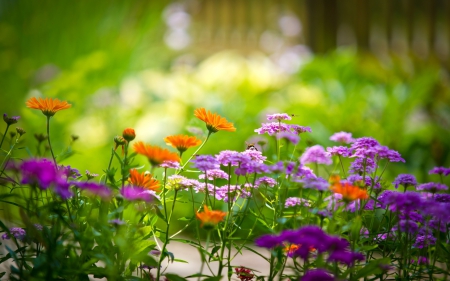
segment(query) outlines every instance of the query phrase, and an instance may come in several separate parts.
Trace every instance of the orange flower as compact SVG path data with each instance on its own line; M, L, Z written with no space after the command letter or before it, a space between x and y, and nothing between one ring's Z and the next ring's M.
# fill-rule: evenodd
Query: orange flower
M209 111L208 112L203 108L199 108L194 111L194 115L199 119L205 122L207 128L210 133L214 133L219 131L221 130L233 132L237 130L236 129L233 125L233 124L227 121L226 119L215 113L214 114Z
M26 103L27 108L37 109L41 110L43 114L49 117L53 116L56 112L62 110L67 109L71 107L71 104L69 104L65 101L59 101L58 99L46 98L45 99L41 98L37 99L35 97L31 97Z
M295 253L302 245L300 244L289 244L291 245L287 245L283 250L286 254L289 257L293 257ZM314 247L310 246L309 251L312 252L316 250Z
M202 213L197 212L196 215L198 219L202 222L200 225L206 229L213 229L217 224L223 220L227 213L226 212L209 210L207 206L205 204L204 207L204 212Z
M369 197L367 191L356 186L352 186L351 184L347 183L342 184L340 181L340 177L335 175L330 178L331 184L330 188L333 192L338 193L342 195L344 201L348 202L353 201L359 199L368 199Z
M152 165L154 166L159 165L165 161L169 161L180 162L180 158L177 153L171 152L169 150L156 146L147 145L140 141L135 143L133 147L136 153L139 154L146 156L151 164Z
M135 131L134 129L130 128L126 128L123 132L123 138L129 142L135 139L136 136Z
M128 180L132 185L136 187L140 187L155 191L159 191L159 187L160 187L159 181L153 178L151 174L147 173L140 173L135 169L131 169L130 172L130 177Z
M175 135L173 136L169 136L164 139L167 145L173 146L174 147L181 153L182 153L191 147L197 146L202 142L194 136L180 135Z

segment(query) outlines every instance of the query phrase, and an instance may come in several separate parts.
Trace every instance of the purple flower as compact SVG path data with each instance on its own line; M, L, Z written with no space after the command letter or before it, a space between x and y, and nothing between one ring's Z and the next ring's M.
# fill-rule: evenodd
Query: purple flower
M423 203L423 199L421 197L419 193L415 192L408 191L404 193L396 192L389 193L383 200L385 204L390 206L390 210L395 211L411 212L412 211L422 207ZM379 201L383 201L380 199L379 197Z
M368 137L361 137L363 138L359 138L355 139L351 146L351 149L354 150L358 150L362 149L365 150L369 148L375 147L379 145L378 141L375 140L375 139Z
M421 185L417 186L417 190L421 190L428 191L432 193L435 193L444 190L448 190L448 186L447 186L444 184L443 184L431 182L429 183L419 184Z
M311 128L306 126L302 126L293 124L294 125L290 125L289 127L291 131L297 134L300 134L306 132L312 132Z
M62 174L66 176L66 178L71 178L76 179L82 176L80 174L78 169L74 168L71 168L71 166L61 166L63 165L59 166L59 170Z
M264 156L263 157L262 152L255 150L246 150L241 153L243 155L249 156L252 161L256 161L262 163L268 158Z
M92 182L75 182L74 184L80 189L88 191L88 192L99 196L104 199L108 199L112 196L112 192L110 188L102 184L100 184Z
M283 123L276 122L272 122L270 123L262 123L262 127L254 130L255 132L259 134L263 134L267 133L268 135L272 136L276 134L281 132L285 132L290 131L290 125Z
M37 185L42 189L46 189L56 182L60 180L60 176L56 170L53 163L46 159L30 159L24 161L20 166L22 173L22 184Z
M393 182L393 183L395 186L395 188L398 188L400 184L401 185L404 186L405 189L410 186L415 186L418 184L414 175L406 174L399 174Z
M279 236L275 235L265 235L261 236L255 240L255 244L260 247L266 248L270 249L281 245L283 241L283 238Z
M377 177L376 175L375 182L371 177L367 176L365 177L365 181L366 182L362 183L363 178L362 176L353 174L354 175L349 175L346 180L351 184L354 185L359 185L360 183L366 185L364 186L371 187L373 183L374 184L373 188L376 189L380 189L381 187L381 186L378 175Z
M283 173L284 171L284 162L282 161L278 161L278 162L271 166L269 166L269 170L274 173Z
M437 174L446 176L450 174L450 168L440 167L435 167L429 171L429 174Z
M156 195L155 191L137 187L130 186L126 186L120 189L120 193L126 200L131 201L143 200L144 201L149 202L153 201L154 198L157 198L159 201L159 196Z
M269 121L278 120L276 121L286 120L290 120L292 119L291 116L285 113L278 113L274 114L268 114L267 116L267 120Z
M300 280L303 281L334 281L336 280L333 275L332 275L327 271L323 269L311 269L313 270L308 270Z
M173 161L165 161L158 166L166 169L170 168L173 169L179 169L180 167L180 166L179 162Z
M215 156L217 161L222 165L227 166L229 165L234 166L238 166L241 161L242 161L242 157L241 157L239 152L235 151L226 150L222 151L219 154Z
M219 169L220 167L219 163L213 156L209 155L198 155L200 156L196 156L195 159L194 159L190 161L194 163L194 167L202 171L212 170L215 169Z
M414 233L416 233L418 229L418 226L416 222L409 220L400 220L399 223L399 228L401 232Z
M299 143L300 139L300 137L298 135L291 132L280 132L282 133L276 135L277 139L284 139L291 143L295 145Z
M68 198L72 197L73 193L70 189L70 184L65 181L61 181L56 185L55 184L54 189L55 193L59 195L63 200L67 200Z
M336 146L332 147L328 147L327 149L327 152L329 156L336 156L336 155L344 157L348 157L352 155L352 153L350 149L346 147L342 146Z
M13 124L17 123L19 118L21 117L19 116L14 116L8 117L6 113L3 114L3 119L8 126Z
M336 133L331 136L330 139L332 141L343 143L352 143L354 140L351 133L349 133L341 131L341 132Z
M229 179L229 175L225 172L219 169L214 169L206 171L204 174L199 175L199 179L205 179L205 173L206 174L208 178L208 180L213 180L219 178L225 179Z
M296 206L296 205L309 207L311 206L309 200L307 200L302 198L294 197L290 197L286 199L285 204L285 208Z
M418 265L423 264L428 264L428 259L426 257L420 256L419 256L417 260L417 262ZM416 263L416 261L413 259L411 259L411 263Z
M332 161L325 151L323 147L319 145L315 145L306 149L306 150L300 158L300 163L304 165L304 164L311 163L325 164L328 165L332 164Z
M275 186L276 182L276 180L272 178L265 176L264 177L258 178L255 183L255 187L258 188L262 185L267 185L265 186L271 187Z
M450 194L436 194L434 198L435 201L438 202L450 203Z
M264 173L268 173L269 171L269 167L263 163L252 161L246 163L242 163L239 167L235 169L235 174L238 175L245 175L257 173L256 174Z
M33 223L34 228L39 231L42 231L43 230L43 226L40 224L36 224L38 223L34 224Z
M288 175L292 174L296 165L296 163L294 162L288 161L286 164L286 168L285 173Z
M16 227L14 227L9 229L10 234L11 234L18 240L24 241L26 236L26 232L24 229ZM8 233L4 233L2 236L2 240L3 239L9 240L10 238L9 234Z
M345 264L348 266L352 266L357 261L361 261L365 260L364 255L360 253L357 253L349 251L345 251L340 250L342 251L335 251L330 254L328 258L329 263L330 262L340 262Z
M421 248L427 247L431 245L435 245L437 239L434 236L430 235L420 235L422 236L417 236L414 246L416 248L423 249Z
M301 164L300 164L297 169L297 171L294 178L292 180L296 182L298 182L302 179L309 178L316 178L316 176L312 170L312 169Z
M375 149L377 153L377 157L380 159L386 159L390 162L402 162L404 163L405 161L397 151L389 149L388 147L384 146L376 146Z
M364 172L364 166L366 174L370 174L370 173L374 172L377 166L374 160L370 158L356 158L351 164L350 166L349 173L359 173L363 174Z
M300 181L302 184L303 182L303 188L315 189L321 191L325 191L329 190L329 182L324 179L320 177L316 178L306 178Z

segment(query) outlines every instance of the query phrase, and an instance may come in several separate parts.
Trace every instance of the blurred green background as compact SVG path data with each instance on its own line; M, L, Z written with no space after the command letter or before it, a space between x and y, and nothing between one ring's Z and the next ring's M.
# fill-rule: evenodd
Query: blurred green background
M171 134L188 133L197 127L205 130L203 123L193 118L193 109L201 107L217 112L235 124L237 133L220 132L212 136L202 153L217 153L223 149L244 150L246 141L255 137L254 129L259 128L267 113L285 112L296 115L291 122L313 128L313 133L304 135L299 150L316 143L331 147L329 136L338 131L352 132L355 137L369 136L400 152L407 162L391 165L387 177L392 179L399 173L415 173L420 181L430 180L427 171L435 165L450 166L450 91L449 78L450 56L450 2L437 0L423 1L368 1L307 0L297 1L239 1L235 0L205 1L42 1L0 0L0 112L22 117L17 125L27 130L21 143L33 154L36 150L35 133L45 133L45 117L38 111L25 108L25 101L31 97L51 97L69 101L74 107L57 113L51 122L52 140L56 154L61 154L70 143L72 134L80 138L70 146L75 154L61 163L100 174L107 166L114 137L127 127L135 128L138 140L164 146L163 138ZM28 152L21 150L18 156L25 157ZM142 164L147 164L145 158L137 157Z

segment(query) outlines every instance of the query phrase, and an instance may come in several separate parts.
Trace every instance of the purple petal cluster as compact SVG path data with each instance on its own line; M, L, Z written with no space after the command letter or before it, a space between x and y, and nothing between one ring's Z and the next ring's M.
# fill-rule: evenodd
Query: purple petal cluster
M299 143L300 139L300 136L291 132L280 132L282 133L276 135L277 139L282 139L286 140L291 143L295 145Z
M96 195L102 197L100 198L106 199L110 198L112 196L112 192L110 188L102 184L86 181L88 182L79 182L73 183L80 189L88 191L88 192Z
M299 206L303 206L310 207L311 205L309 201L303 198L294 197L290 197L286 199L285 204L285 208L291 207L299 205Z
M21 183L23 184L36 185L40 188L44 190L48 188L53 184L60 181L61 177L55 168L54 164L50 161L46 159L30 159L25 161L20 165L20 169L22 173L22 179Z
M278 120L276 121L286 120L290 120L292 119L291 116L285 113L277 113L273 114L268 114L267 116L267 120L269 121Z
M432 182L427 183L421 184L417 186L417 190L426 191L433 193L440 192L438 191L448 190L448 186L444 184Z
M401 185L405 188L405 189L410 186L416 186L417 184L417 182L415 176L410 174L399 174L393 182L393 183L395 186L395 188L398 188L400 184Z
M198 170L205 171L209 170L218 169L220 168L220 165L216 158L210 155L198 155L200 156L196 156L195 159L194 159L190 161L194 163L194 167L198 169Z
M337 156L348 157L352 155L352 151L348 148L343 146L336 146L332 147L327 147L327 152L329 156Z
M327 271L323 269L314 269L306 271L302 278L299 280L304 281L335 281L336 279L332 274Z
M262 123L262 127L255 129L255 132L259 134L264 134L266 133L271 136L275 135L279 133L288 132L292 133L299 134L306 132L312 132L311 128L309 127L304 126L296 125L295 124L291 125L279 122L272 122L270 123Z
M332 164L332 161L329 156L325 151L323 147L319 145L316 145L311 147L307 148L300 158L300 163L304 165L304 164L313 163L324 164L328 165Z
M307 126L303 126L292 124L294 125L290 125L290 127L291 131L297 134L300 134L306 132L312 132L311 128Z
M26 232L24 229L17 227L13 227L9 229L9 232L18 240L24 241L26 236ZM9 240L10 238L9 234L8 233L4 233L2 236L2 240L3 239Z
M212 180L220 178L223 179L229 179L229 175L225 172L219 169L213 169L205 172L205 174L204 174L199 175L199 179L205 179L205 175L207 175L208 179L208 180Z
M217 155L215 157L219 164L226 166L230 165L233 166L239 166L240 163L251 161L251 160L250 156L242 154L242 153L235 151L226 150L222 151Z
M268 158L264 156L263 157L262 152L255 150L246 150L241 153L241 154L249 157L252 161L256 161L262 163Z
M262 185L264 185L270 187L274 187L276 183L276 180L272 178L265 176L262 177L257 179L255 183L255 187L258 188Z
M6 113L3 114L3 119L8 126L13 124L17 123L19 118L21 117L19 116L14 116L8 117Z
M356 158L351 164L349 169L349 173L359 174L363 174L365 169L365 174L369 174L374 172L377 166L374 160L370 158Z
M233 202L237 200L239 194L240 199L241 198L246 198L250 197L251 194L252 193L245 189L250 188L252 188L250 186L232 185L229 186L227 185L224 186L216 188L215 193L215 198L219 200L223 200L224 202L228 202L230 198L232 203Z
M156 195L155 191L133 186L126 186L120 189L120 193L126 200L131 201L136 201L140 200L144 201L149 202L153 201L156 197L159 201L159 196Z
M301 180L300 182L303 183L303 188L314 189L318 190L319 191L325 191L329 190L329 187L330 185L327 180L324 179L320 177L316 177L318 178L306 178Z
M337 236L332 236L327 234L319 226L305 226L296 230L284 230L278 235L263 235L255 240L255 244L260 247L269 248L281 247L284 243L302 245L294 252L294 256L298 256L305 260L309 258L311 248L315 248L319 254L321 253L328 252L328 261L340 262L352 267L356 261L364 260L363 254L352 252L349 248L350 244L347 240Z
M315 178L317 177L314 173L311 168L307 167L302 164L301 163L298 167L294 178L292 178L292 181L298 182L302 179L309 178Z
M437 240L434 236L430 235L419 235L421 236L417 236L415 242L413 246L420 249L433 245L435 245Z
M235 174L245 176L245 175L254 174L268 173L270 168L266 165L257 161L251 161L246 163L242 163L239 167L235 169Z
M350 143L354 142L354 138L353 140L352 135L353 134L345 132L341 131L334 134L330 137L330 140L333 141L343 143Z
M180 163L176 161L165 161L159 165L159 167L167 169L179 169L180 167Z
M419 256L417 259L417 262L413 259L412 258L410 262L413 264L416 263L419 265L422 264L428 264L428 260L427 258L423 256Z
M435 167L429 171L429 174L437 174L447 176L450 174L450 168L440 167Z

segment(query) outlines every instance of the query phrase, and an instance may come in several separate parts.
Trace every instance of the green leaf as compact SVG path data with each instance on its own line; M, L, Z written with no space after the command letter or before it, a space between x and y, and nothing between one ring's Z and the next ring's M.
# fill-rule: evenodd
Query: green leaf
M180 259L173 259L173 261L184 263L188 263L190 262Z
M211 251L210 257L209 258L209 262L210 262L212 257L213 257L216 252L218 252L218 250L222 247L220 246L215 246Z
M382 259L373 260L370 262L365 266L359 270L357 272L355 276L354 275L354 280L358 280L363 277L365 277L371 275L379 274L383 272L382 265L388 265L391 263L390 258L387 257Z
M192 220L192 216L191 218L186 217L182 217L177 220L182 221L188 221Z
M360 216L357 216L353 221L351 225L350 231L351 233L351 239L354 240L358 241L359 239L361 229L362 225L362 221Z

